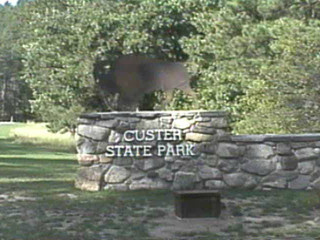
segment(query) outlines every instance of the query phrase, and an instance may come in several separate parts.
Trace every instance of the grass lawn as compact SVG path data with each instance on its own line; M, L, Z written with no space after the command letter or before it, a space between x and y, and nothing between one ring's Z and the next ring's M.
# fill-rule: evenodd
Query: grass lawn
M320 239L320 200L318 192L292 191L274 191L266 192L230 191L222 193L225 208L219 219L196 219L180 220L176 219L173 213L173 197L169 191L151 191L113 192L108 191L100 192L83 192L73 188L73 183L78 166L75 157L75 153L62 146L39 140L32 136L38 131L32 132L30 126L25 124L0 125L0 240L87 240L114 239L118 240L145 239L155 240L164 239L180 240L185 239L196 240L271 239L292 239L303 240ZM12 133L17 133L17 127L22 132L30 131L31 143L26 139L19 141L17 134L14 139ZM27 134L22 138L28 138Z
M39 239L87 239L107 239L111 236L116 235L123 239L140 239L148 236L146 225L129 218L144 216L151 217L161 214L155 208L146 214L144 206L165 206L169 192L158 191L151 194L147 192L118 193L104 192L93 193L80 191L74 188L75 173L78 167L74 152L66 152L65 148L60 146L56 149L45 141L41 142L31 136L31 143L26 140L13 139L11 133L17 129L30 129L30 125L22 124L0 125L0 240ZM34 141L38 141L40 146L36 145ZM31 130L30 135L34 134Z

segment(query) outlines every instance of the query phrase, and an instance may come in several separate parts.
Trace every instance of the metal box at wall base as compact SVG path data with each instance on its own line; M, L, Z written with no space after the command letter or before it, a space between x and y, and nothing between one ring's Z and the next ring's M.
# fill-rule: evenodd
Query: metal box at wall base
M175 213L177 217L182 218L202 218L219 217L221 212L221 197L219 192L215 191L194 190L192 191L180 191L174 192L175 204Z

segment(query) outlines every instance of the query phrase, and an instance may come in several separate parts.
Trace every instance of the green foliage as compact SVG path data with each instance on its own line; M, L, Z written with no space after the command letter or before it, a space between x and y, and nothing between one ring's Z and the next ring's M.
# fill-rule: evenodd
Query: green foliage
M320 49L320 20L313 20L306 24L302 20L284 19L280 19L272 30L278 39L270 46L275 53L275 62L265 75L267 75L270 82L274 82L275 90L282 94L285 98L285 103L291 110L299 115L298 128L303 131L319 131L320 127L318 122L319 116L318 110L320 101L319 97L320 57L319 53Z
M26 5L21 12L21 17L23 21L29 23L25 31L26 38L22 39L21 43L24 49L24 78L30 85L33 90L34 101L32 103L33 111L42 117L43 121L49 121L51 129L56 131L64 127L74 131L76 117L81 111L88 110L92 110L92 105L96 104L95 108L99 111L99 100L95 98L96 94L92 74L92 68L94 56L93 45L100 26L96 23L99 21L99 15L94 13L91 8L86 5L91 1L71 1L36 1Z
M79 115L79 113L85 112L85 108L79 104L75 103L66 108L62 106L52 104L49 101L38 105L40 106L37 109L41 114L44 121L49 123L48 128L53 132L63 131L64 132L68 131L74 134L77 126L77 119Z
M22 67L21 60L20 48L18 41L21 36L20 29L20 23L16 15L15 9L9 4L5 4L5 6L0 6L0 120L8 120L12 117L19 120L23 120L29 116L29 108L30 108L28 100L31 96L31 92L26 83L20 79L20 72Z
M170 101L160 91L147 97L144 105L146 109L158 108L167 109L208 109L225 110L231 113L234 133L282 133L308 131L317 131L319 96L319 36L319 1L307 0L233 0L225 1L193 0L148 0L134 1L68 0L64 1L48 0L37 0L21 6L20 17L22 22L28 23L24 28L21 43L24 50L24 78L30 85L33 91L33 110L51 123L51 129L57 130L65 126L73 130L77 114L81 111L97 111L108 110L108 106L103 106L102 100L98 96L92 73L93 64L96 59L104 60L111 65L120 55L135 53L157 57L165 60L184 61L193 80L192 84L196 94L190 97L176 90Z
M96 58L103 59L111 64L120 54L145 53L154 56L159 56L164 59L181 60L186 58L178 41L181 36L186 36L195 30L189 22L185 22L183 14L185 1L177 1L175 6L168 2L148 1L107 1L77 1L73 0L65 1L44 1L38 0L33 3L27 4L21 13L22 20L29 23L25 30L25 37L21 43L24 49L24 78L30 85L33 90L34 101L32 103L33 111L39 114L44 121L50 121L52 130L57 130L63 126L72 128L77 113L73 110L74 115L71 123L64 119L71 115L63 113L72 109L87 111L107 110L97 95L92 74L92 66ZM190 9L196 5L188 3Z
M194 27L201 33L190 38L182 38L183 48L189 56L188 62L189 68L194 70L198 79L197 87L198 97L198 105L194 101L194 106L200 106L205 109L221 109L232 112L234 133L282 133L307 131L316 126L311 121L309 115L313 112L305 108L305 104L296 105L293 101L304 103L307 98L315 100L315 96L319 95L319 91L311 90L312 86L310 78L316 79L319 73L317 52L319 52L319 21L314 14L309 16L312 20L306 23L304 17L299 18L293 8L301 3L290 1L274 1L271 6L262 1L239 1L230 2L217 11L213 9L203 12L195 13ZM308 126L302 116L308 116L310 124ZM286 6L289 10L279 14ZM314 96L310 98L310 92L314 92Z

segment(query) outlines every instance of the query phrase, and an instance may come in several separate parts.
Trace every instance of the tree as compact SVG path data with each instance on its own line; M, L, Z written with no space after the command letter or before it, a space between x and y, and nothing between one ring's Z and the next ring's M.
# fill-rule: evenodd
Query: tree
M12 118L16 120L25 120L29 115L29 104L28 100L31 92L25 82L20 79L19 73L22 67L21 58L17 44L18 40L20 36L19 31L20 31L19 27L20 23L16 17L16 9L8 4L0 8L0 27L1 31L0 34L0 98L1 102L0 109L0 120L8 120Z
M51 127L56 130L66 127L74 130L77 115L83 111L104 111L108 109L99 97L93 76L93 66L96 61L104 61L108 68L120 55L131 54L144 54L164 60L183 61L194 79L193 86L198 95L194 100L177 91L173 100L165 109L207 109L226 110L232 114L232 125L235 133L283 133L305 131L316 128L314 119L319 119L315 114L318 107L316 100L319 95L318 87L314 88L318 78L319 26L318 1L308 0L232 0L228 1L220 0L160 0L123 1L111 0L107 1L97 0L37 0L23 5L21 13L22 20L27 23L22 41L24 62L24 78L30 85L33 91L34 100L32 105L35 112L51 123ZM157 92L151 99L154 105L160 102L162 94ZM308 119L309 126L306 130L300 126L300 119Z
M51 130L57 131L65 127L72 131L75 129L77 116L80 112L93 110L92 106L95 106L95 110L101 110L99 100L95 98L95 94L94 83L92 77L92 62L94 57L91 50L94 37L95 37L99 27L96 23L96 16L87 5L87 1L54 1L37 1L31 2L25 5L21 13L21 17L24 22L28 22L24 32L25 36L21 41L24 51L24 78L30 85L33 91L34 100L32 103L32 110L45 121L50 123Z
M273 1L268 4L264 1L252 1L256 4L250 4L250 1L230 1L218 11L214 9L201 12L195 12L194 23L197 30L201 33L190 38L183 39L183 48L189 56L189 66L196 71L199 78L197 91L200 93L197 105L205 109L222 109L231 112L233 117L233 128L236 133L282 133L306 131L311 128L312 124L307 127L304 121L304 128L300 124L302 117L312 113L302 104L296 104L300 102L305 102L307 94L306 76L317 76L319 67L316 52L319 52L318 43L319 22L316 15L311 16L308 25L302 16L298 15L294 7L297 1ZM292 96L296 96L294 105L292 103ZM300 53L300 48L304 53Z
M24 79L30 84L35 99L32 104L33 110L41 116L46 121L50 121L52 130L58 130L63 127L74 129L76 122L76 114L68 121L63 117L68 110L79 115L79 111L108 110L98 95L92 73L94 63L97 59L101 59L110 64L123 54L138 53L145 53L152 56L159 56L163 59L180 60L186 59L178 40L180 36L186 36L194 31L191 24L183 21L182 6L173 7L165 1L161 4L157 1L79 1L74 0L62 1L51 0L47 1L37 0L26 5L21 15L24 22L30 23L25 29L25 35L21 43L24 49ZM189 4L190 9L194 6ZM173 21L170 16L174 16Z

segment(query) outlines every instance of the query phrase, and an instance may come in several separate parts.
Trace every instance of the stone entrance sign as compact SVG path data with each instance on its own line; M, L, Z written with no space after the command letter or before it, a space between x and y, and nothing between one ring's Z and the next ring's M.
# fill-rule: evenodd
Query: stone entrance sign
M228 128L226 113L222 112L188 111L179 111L175 112L117 112L84 114L80 116L77 132L79 137L77 143L79 165L83 166L79 169L76 186L81 189L89 190L112 189L122 190L133 189L157 189L161 188L184 189L202 188L207 180L222 179L222 173L216 168L211 168L218 162L215 153L217 143L228 136L227 132Z
M83 114L78 118L77 141L78 161L81 166L78 171L75 186L80 189L95 191L106 189L124 190L147 189L197 190L204 189L211 189L216 190L232 188L253 189L320 189L320 134L270 135L230 135L226 112L204 111L173 111L171 112L116 112Z

